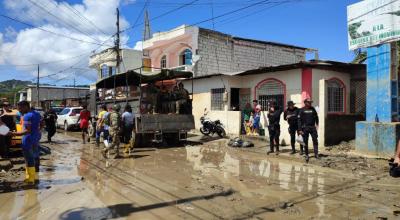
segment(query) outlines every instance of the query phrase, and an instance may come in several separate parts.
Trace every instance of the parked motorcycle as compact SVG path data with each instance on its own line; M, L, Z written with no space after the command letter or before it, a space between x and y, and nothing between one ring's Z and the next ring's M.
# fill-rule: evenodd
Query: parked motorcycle
M214 135L216 132L221 138L226 136L226 133L223 124L218 120L213 121L207 117L206 118L207 114L206 109L204 114L200 119L200 123L201 121L202 127L200 128L200 132L204 135L208 136L211 135L209 134Z

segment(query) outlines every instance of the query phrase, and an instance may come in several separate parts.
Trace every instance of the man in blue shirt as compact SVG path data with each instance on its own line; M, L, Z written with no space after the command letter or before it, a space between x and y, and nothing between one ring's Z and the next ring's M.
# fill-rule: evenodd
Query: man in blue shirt
M23 130L20 132L13 132L12 135L17 136L22 136L22 147L23 153L25 160L26 165L27 175L24 182L34 185L36 177L35 166L35 148L39 139L40 135L40 118L39 114L36 114L35 111L30 108L30 104L26 101L22 101L18 103L18 109L23 115Z

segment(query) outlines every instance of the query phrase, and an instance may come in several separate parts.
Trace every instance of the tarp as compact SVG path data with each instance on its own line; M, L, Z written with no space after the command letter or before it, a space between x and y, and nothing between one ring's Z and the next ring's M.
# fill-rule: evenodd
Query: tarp
M97 89L102 88L110 89L115 87L124 86L138 86L141 84L165 80L178 79L182 78L185 79L191 78L194 74L192 72L172 70L168 69L163 69L158 72L144 72L140 73L140 69L135 70L131 70L124 73L117 74L101 80L96 85Z

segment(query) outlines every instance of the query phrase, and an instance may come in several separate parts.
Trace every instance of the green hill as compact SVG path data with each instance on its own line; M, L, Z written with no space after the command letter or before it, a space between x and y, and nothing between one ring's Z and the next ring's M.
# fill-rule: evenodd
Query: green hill
M30 81L26 81L18 80L12 79L14 80L8 80L0 82L0 98L5 98L9 100L11 102L9 103L14 103L14 97L16 93L28 85L33 83Z

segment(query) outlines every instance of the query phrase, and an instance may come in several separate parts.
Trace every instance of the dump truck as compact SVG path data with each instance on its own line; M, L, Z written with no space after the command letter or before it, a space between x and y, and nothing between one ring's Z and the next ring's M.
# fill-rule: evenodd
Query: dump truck
M192 103L193 91L189 94L189 98L186 102L184 107L185 111L164 113L154 111L155 106L150 107L154 102L155 96L150 94L151 87L156 88L172 89L176 84L182 80L190 80L193 76L192 72L163 69L154 72L146 72L142 70L145 68L139 68L134 70L130 70L124 73L112 75L97 82L95 94L91 97L95 98L95 111L96 116L102 105L107 105L108 108L115 104L120 104L122 110L127 103L131 106L135 117L135 127L131 144L137 147L144 146L150 143L160 143L165 142L169 144L174 144L186 140L188 132L195 128L194 117L192 114ZM95 123L91 123L91 133L94 134ZM164 100L157 100L160 102L166 101Z

